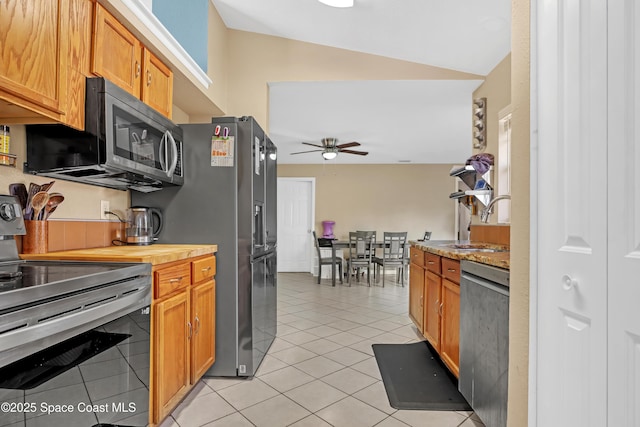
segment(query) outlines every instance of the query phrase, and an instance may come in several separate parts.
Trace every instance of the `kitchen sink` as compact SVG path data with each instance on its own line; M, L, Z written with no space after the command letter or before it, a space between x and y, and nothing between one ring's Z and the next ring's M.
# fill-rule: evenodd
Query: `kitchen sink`
M444 246L454 249L458 250L462 250L470 252L484 252L488 253L505 252L509 252L509 249L496 247L488 247L485 245L463 244L449 244Z

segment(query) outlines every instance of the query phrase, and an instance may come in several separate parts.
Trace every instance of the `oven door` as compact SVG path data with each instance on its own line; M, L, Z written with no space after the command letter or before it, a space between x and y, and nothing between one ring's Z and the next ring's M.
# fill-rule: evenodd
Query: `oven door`
M49 427L90 426L115 424L126 426L147 426L149 418L150 308L134 310L112 321L68 339L17 361L0 369L0 426L45 426Z

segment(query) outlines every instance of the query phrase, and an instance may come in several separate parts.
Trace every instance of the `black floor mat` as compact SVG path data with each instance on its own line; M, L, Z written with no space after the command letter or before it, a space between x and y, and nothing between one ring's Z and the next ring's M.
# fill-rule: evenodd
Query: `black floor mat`
M390 404L393 408L400 409L427 410L472 410L463 396L459 393L456 379L444 366L435 352L426 341L416 343L406 344L372 344L373 350L379 367Z

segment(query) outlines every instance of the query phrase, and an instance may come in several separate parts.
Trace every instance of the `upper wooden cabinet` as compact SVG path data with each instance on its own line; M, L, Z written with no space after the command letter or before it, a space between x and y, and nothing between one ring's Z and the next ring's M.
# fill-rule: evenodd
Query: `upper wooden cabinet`
M140 99L141 91L142 59L142 45L136 37L130 32L112 15L96 2L93 40L92 73L106 78Z
M96 3L94 26L92 72L97 75L107 78L133 95L139 98L162 114L170 118L172 113L173 75L172 71L154 55L129 31L112 15L98 3Z
M0 121L7 123L47 123L60 122L79 129L84 129L85 78L90 72L90 52L92 4L89 0L61 0L53 1L37 0L25 1L9 0L0 2L0 103Z
M143 47L143 81L141 85L141 99L150 106L169 118L172 116L173 75L172 71L154 55L147 49Z

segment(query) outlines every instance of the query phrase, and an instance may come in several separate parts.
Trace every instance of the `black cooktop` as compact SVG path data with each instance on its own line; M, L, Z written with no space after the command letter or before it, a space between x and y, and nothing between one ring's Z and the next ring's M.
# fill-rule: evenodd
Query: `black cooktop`
M145 264L123 263L69 262L47 261L16 261L16 262L0 262L0 311L13 306L30 303L44 299L54 298L67 293L75 292L139 275L145 275Z

